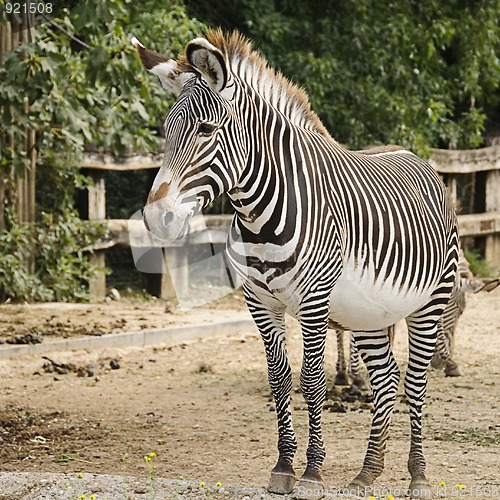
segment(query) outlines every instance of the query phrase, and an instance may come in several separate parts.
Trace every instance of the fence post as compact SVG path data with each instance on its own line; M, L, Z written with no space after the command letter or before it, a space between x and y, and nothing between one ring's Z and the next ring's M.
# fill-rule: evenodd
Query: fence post
M104 221L106 218L106 193L104 173L98 170L90 170L90 176L93 181L93 185L88 187L88 219L92 221ZM105 299L106 293L106 276L104 271L105 263L105 250L95 250L90 257L91 264L99 268L97 275L89 281L89 293L91 301L100 301Z
M20 222L25 222L34 226L35 220L35 198L36 148L36 135L34 130L26 129L26 137L23 143L15 143L13 134L9 138L6 133L0 140L5 143L9 142L9 146L17 151L24 150L29 160L29 166L25 167L21 176L10 169L6 171L1 166L0 179L0 229L5 228L5 215L4 208L6 202L14 207ZM15 18L11 25L9 20L0 21L0 62L3 62L3 54L16 49L20 44L33 42L35 34L33 26L33 14L26 13L19 18ZM13 178L17 192L12 199L6 199L5 190L5 182L9 177ZM24 113L28 114L30 103L26 96L23 103ZM33 271L34 260L31 256L26 263L28 270Z
M448 174L446 177L446 181L447 189L452 200L454 204L457 204L457 175L455 174Z
M486 212L500 211L500 170L493 170L488 172L486 182L486 194L485 207ZM500 232L495 233L486 237L485 258L488 263L496 269L500 269Z
M188 290L189 273L188 262L187 247L175 247L166 249L166 259L168 266L162 276L162 284L165 283L165 289L162 288L162 294L167 294L171 292L170 288L174 282L176 285L176 289L174 293L178 299L186 295ZM163 296L161 298L169 298Z
M188 259L185 247L165 247L162 249L163 257L163 273L147 274L147 289L149 293L162 299L172 301L177 305L179 297L186 294L188 289L188 279L189 275L188 268Z

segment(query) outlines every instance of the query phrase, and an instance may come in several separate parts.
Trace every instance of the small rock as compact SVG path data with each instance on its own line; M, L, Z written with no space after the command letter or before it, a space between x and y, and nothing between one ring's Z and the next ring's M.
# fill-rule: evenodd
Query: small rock
M110 361L110 365L111 369L115 370L120 369L120 364L118 360L116 359L114 359Z
M276 406L274 404L270 404L272 405L269 405L268 410L271 412L276 411Z
M34 334L28 333L29 334L15 336L8 339L5 341L9 344L19 344L23 345L28 344L35 344L42 343L43 339L43 338L39 336Z

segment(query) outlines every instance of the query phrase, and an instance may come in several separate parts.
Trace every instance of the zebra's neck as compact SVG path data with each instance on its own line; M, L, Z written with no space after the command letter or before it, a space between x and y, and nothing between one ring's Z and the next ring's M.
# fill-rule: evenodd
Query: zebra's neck
M239 179L236 187L228 193L243 227L253 234L262 236L262 240L283 243L292 239L297 228L297 223L304 215L303 188L305 172L297 132L297 127L288 119L261 98L252 97L252 111L246 118L248 129L249 151L247 164ZM261 119L266 115L266 120Z

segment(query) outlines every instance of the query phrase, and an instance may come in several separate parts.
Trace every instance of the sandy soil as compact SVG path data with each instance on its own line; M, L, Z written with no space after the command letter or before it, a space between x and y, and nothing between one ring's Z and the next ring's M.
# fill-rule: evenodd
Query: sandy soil
M148 485L150 476L174 480L167 493L160 493L160 481L155 498L240 498L261 498L263 489L240 493L226 485L233 484L259 488L265 485L276 458L276 421L268 386L263 348L256 330L201 340L169 343L155 348L58 353L50 357L57 362L92 369L91 376L77 376L77 370L63 374L45 371L43 359L34 357L0 362L0 415L0 472L46 472L70 474L70 488L59 496L18 496L0 491L0 499L37 498L77 498L78 472L84 473L86 495L93 493L99 499L153 498ZM500 289L491 293L471 296L459 326L455 356L466 376L452 379L437 371L430 371L424 430L429 477L439 497L454 498L458 492L456 485L464 485L468 498L485 498L491 490L500 496ZM228 305L242 311L241 299L231 299L221 306L183 314L165 313L165 305L159 302L135 304L117 303L69 308L46 306L0 306L3 337L34 328L40 330L60 323L65 327L55 335L70 335L82 328L116 332L178 324L211 314L224 319L231 314ZM327 455L322 474L329 489L345 487L359 470L365 449L371 415L370 404L335 390L322 418ZM409 477L406 467L409 427L405 404L398 398L392 426L385 471L376 485L394 490L407 488ZM307 412L300 392L293 392L294 423L300 442L295 464L298 474L304 470L307 432ZM144 481L143 492L107 494L92 474L114 474L122 478L140 477ZM300 333L296 323L290 319L287 340L297 387L301 353ZM327 372L330 386L335 374L335 338L332 334L327 346ZM395 353L403 372L406 366L407 342L402 331L396 338ZM213 495L214 484L222 481L223 491ZM149 464L143 458L154 453ZM205 490L199 488L200 481L206 483Z

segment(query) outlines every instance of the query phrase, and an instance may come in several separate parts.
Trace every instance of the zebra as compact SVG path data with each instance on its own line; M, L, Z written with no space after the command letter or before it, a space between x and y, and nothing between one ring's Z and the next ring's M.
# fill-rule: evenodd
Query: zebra
M454 377L464 375L457 362L453 360L454 341L455 333L458 321L465 309L466 303L466 293L478 293L482 291L492 292L500 283L500 279L496 278L480 278L473 275L470 269L469 263L464 254L462 249L460 249L458 265L459 286L454 289L447 306L444 311L442 319L443 328L442 329L443 334L438 336L436 350L430 364L435 368L444 368L446 375Z
M474 276L470 269L470 265L461 248L459 252L458 272L460 280L459 285L453 292L441 318L442 328L439 332L435 351L431 363L434 368L439 369L444 368L445 375L451 377L463 376L463 372L457 362L452 358L455 332L458 322L466 307L466 293L478 293L483 291L490 292L500 284L500 278L482 278ZM367 382L360 370L360 356L352 335L349 335L349 367L346 360L344 345L344 333L350 333L337 330L337 356L335 385L348 385L352 383L359 388L364 390L367 386Z
M410 409L411 444L408 461L411 494L415 499L431 495L422 444L422 409L427 385L426 371L433 354L441 316L455 283L458 254L458 234L455 210L442 181L431 166L404 148L393 147L374 153L352 152L333 139L311 107L306 93L268 65L242 34L213 29L187 43L184 54L173 60L145 48L136 38L132 40L146 69L156 75L167 92L179 94L164 123L166 143L163 162L151 188L142 216L147 228L161 240L184 239L192 217L223 193L227 193L236 212L228 235L227 256L241 279L247 304L263 340L268 369L268 379L275 401L278 429L278 458L267 487L269 493L288 494L294 490L296 481L293 460L297 447L291 412L292 371L287 358L285 312L299 319L303 341L303 359L299 383L308 408L307 465L294 494L300 498L319 498L325 493L321 470L325 454L320 422L326 391L324 352L328 327L352 331L369 375L374 397L374 409L368 446L361 470L348 487L351 492L362 495L383 471L385 446L400 375L389 344L388 327L406 317L409 334L409 360L404 386Z

